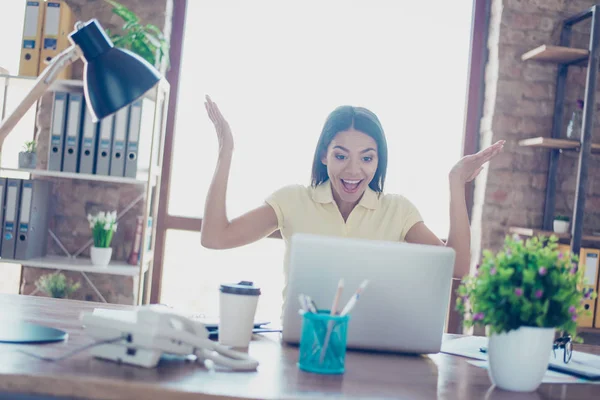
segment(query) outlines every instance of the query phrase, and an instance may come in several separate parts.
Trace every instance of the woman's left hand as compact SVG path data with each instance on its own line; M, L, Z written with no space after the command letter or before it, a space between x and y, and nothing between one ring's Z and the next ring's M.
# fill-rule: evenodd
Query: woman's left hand
M505 140L501 140L475 154L465 156L454 166L450 172L450 182L458 184L464 184L471 181L476 178L483 168L483 164L490 160L502 151Z

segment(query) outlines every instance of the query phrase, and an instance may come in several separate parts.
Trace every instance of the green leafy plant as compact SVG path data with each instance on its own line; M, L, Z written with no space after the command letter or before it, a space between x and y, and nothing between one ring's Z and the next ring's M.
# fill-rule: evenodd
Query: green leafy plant
M92 230L94 246L100 248L109 248L115 231L117 230L117 218L116 211L108 212L109 213L101 212L94 216L88 213L88 221Z
M530 238L525 241L517 237L506 236L503 249L495 254L485 249L483 259L475 274L464 278L457 291L456 309L464 315L464 324L468 327L476 325L490 328L490 333L501 333L516 329L522 326L554 328L569 333L574 341L581 341L576 334L576 321L579 316L590 315L590 311L584 309L583 300L597 298L594 290L585 286L583 271L578 268L578 257L569 251L558 251L557 236L552 235L548 238L540 236Z
M41 276L35 283L37 288L41 291L54 298L67 298L81 287L79 282L74 283L70 280L67 279L64 274L60 273L54 273Z
M28 141L24 143L23 148L24 152L30 153L34 153L36 150L36 141L34 140L32 141Z
M567 222L571 219L567 216L563 215L556 215L554 218L554 220L561 221L567 221Z
M122 34L110 32L108 29L105 30L115 46L129 50L137 54L146 60L153 66L157 67L161 65L164 58L167 68L169 65L169 43L165 38L163 33L156 25L150 24L142 24L136 14L126 7L119 3L113 0L104 0L113 7L111 12L123 19Z

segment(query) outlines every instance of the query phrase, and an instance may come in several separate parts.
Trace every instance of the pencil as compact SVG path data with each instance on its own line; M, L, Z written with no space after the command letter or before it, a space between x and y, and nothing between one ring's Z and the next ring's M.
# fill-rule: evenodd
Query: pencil
M341 295L344 285L343 278L339 280L338 285L336 292L330 312L330 316L335 316L337 313L337 309ZM323 363L331 333L333 328L333 321L329 321L328 327L323 347L321 351L320 359L320 363Z

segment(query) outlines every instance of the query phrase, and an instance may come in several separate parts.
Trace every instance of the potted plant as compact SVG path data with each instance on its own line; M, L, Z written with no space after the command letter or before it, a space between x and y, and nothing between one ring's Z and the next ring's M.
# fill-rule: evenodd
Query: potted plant
M124 23L121 34L114 33L107 29L105 31L115 46L121 48L128 50L142 57L153 66L159 69L164 60L167 67L169 66L169 43L160 29L156 26L152 24L147 24L143 25L136 14L126 7L114 0L106 0L104 1L112 6L112 12L123 20Z
M19 152L18 159L19 168L24 169L35 169L37 164L36 145L36 141L35 140L31 141L27 141L23 146L23 151Z
M559 233L567 233L569 228L569 222L570 220L568 216L562 215L556 215L553 221L553 228L554 232Z
M557 237L552 235L549 239L541 236L529 238L525 242L517 237L507 236L502 250L495 254L485 249L482 262L475 273L464 278L458 289L456 307L464 316L464 324L468 327L476 325L485 327L489 342L488 350L489 364L488 372L493 383L501 389L516 391L533 391L539 386L549 363L557 330L570 335L572 342L583 342L576 334L577 317L591 313L583 307L583 300L596 298L596 293L590 288L585 288L583 271L579 269L577 256L571 253L558 251Z
M70 295L79 289L81 283L77 282L73 283L71 280L67 280L64 274L60 273L53 273L41 276L35 283L37 288L42 292L54 298L69 298Z
M112 248L110 247L113 235L117 228L117 218L116 211L111 212L100 212L94 216L88 214L88 219L93 237L93 245L90 251L92 265L105 266L109 264L112 256Z

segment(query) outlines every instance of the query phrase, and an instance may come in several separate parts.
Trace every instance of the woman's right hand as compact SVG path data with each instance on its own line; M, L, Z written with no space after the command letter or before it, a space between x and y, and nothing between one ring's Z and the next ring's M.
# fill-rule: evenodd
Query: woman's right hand
M206 95L205 107L209 116L215 127L217 133L219 144L219 150L222 151L224 150L229 151L233 151L233 138L231 130L229 125L221 113L216 103L211 100L210 96Z

